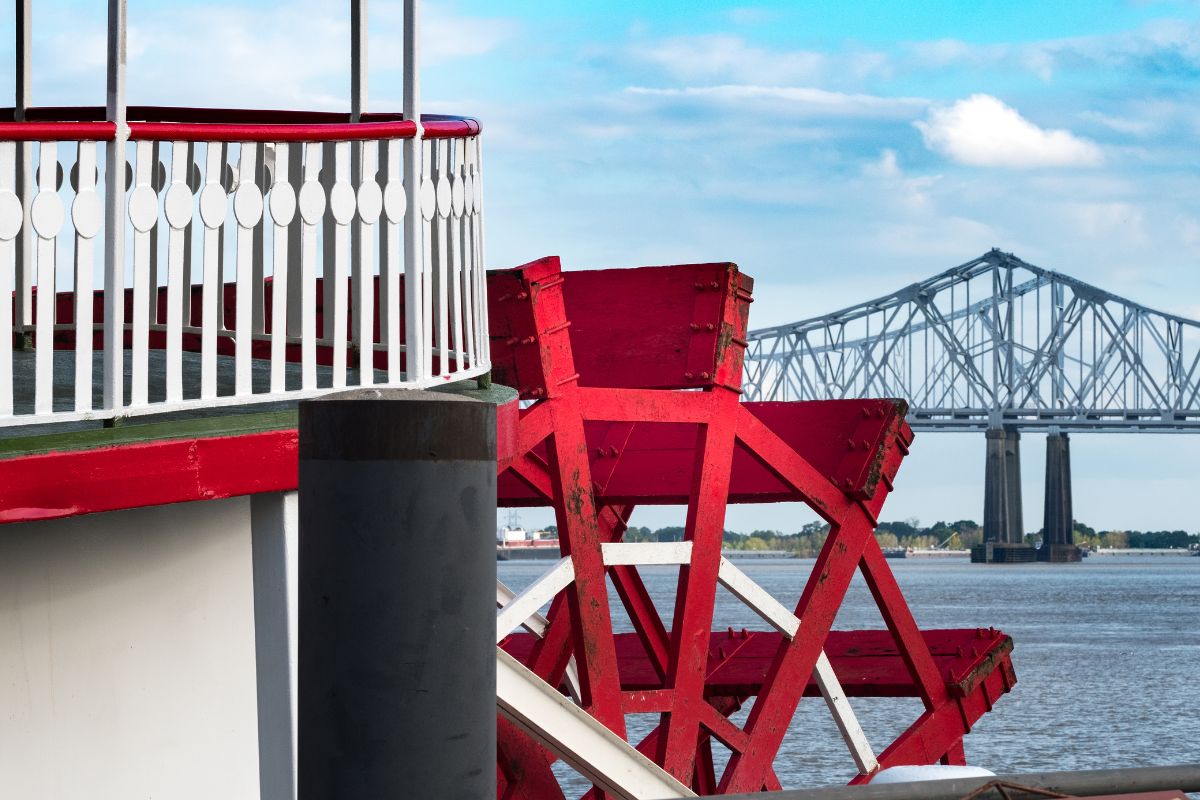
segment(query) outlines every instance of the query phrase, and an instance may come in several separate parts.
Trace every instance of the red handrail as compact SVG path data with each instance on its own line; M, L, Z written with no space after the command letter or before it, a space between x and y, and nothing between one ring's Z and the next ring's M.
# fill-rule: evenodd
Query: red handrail
M412 138L417 128L412 121L395 122L336 123L322 124L262 124L135 122L129 122L130 140L252 142L308 142L395 139Z
M348 114L333 112L233 109L215 109L132 106L128 109L130 138L134 140L185 141L281 141L340 141L412 138L417 127L400 115L387 113L364 114L358 123L350 123ZM88 140L105 141L113 138L115 127L104 120L104 108L90 106L34 108L26 110L26 122L0 122L0 141L65 140ZM474 118L442 115L422 115L424 137L432 139L478 136L483 127ZM13 108L0 108L0 119L13 118Z
M108 122L0 122L0 141L107 141L115 137L115 125Z

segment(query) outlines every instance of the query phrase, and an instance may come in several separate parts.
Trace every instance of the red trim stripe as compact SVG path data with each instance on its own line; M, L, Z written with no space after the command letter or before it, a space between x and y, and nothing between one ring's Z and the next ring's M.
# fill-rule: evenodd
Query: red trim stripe
M296 489L298 470L298 431L290 429L234 436L160 441L77 451L59 452L0 460L0 523L53 519L104 511Z

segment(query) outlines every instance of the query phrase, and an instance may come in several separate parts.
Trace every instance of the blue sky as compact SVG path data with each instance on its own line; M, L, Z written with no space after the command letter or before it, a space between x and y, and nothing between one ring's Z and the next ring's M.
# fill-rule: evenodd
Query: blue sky
M757 279L756 326L779 323L848 305L932 274L995 246L1154 307L1200 318L1200 5L1193 2L926 2L922 3L510 2L426 2L424 93L429 110L473 114L485 123L489 263L503 267L554 252L571 267L630 266L703 260L734 260ZM239 3L130 1L130 101L143 103L347 108L347 4L314 0L245 0ZM1137 437L1075 436L1076 516L1099 527L1198 527L1179 500L1196 492L1200 441L1186 436ZM103 4L88 0L35 0L35 103L100 103L103 98ZM983 436L930 434L920 437L885 517L979 517L982 504ZM371 109L399 108L399 2L371 2ZM1025 438L1026 528L1040 526L1041 436ZM760 510L735 514L735 524L787 526L789 512ZM0 63L11 64L11 20L0 20Z

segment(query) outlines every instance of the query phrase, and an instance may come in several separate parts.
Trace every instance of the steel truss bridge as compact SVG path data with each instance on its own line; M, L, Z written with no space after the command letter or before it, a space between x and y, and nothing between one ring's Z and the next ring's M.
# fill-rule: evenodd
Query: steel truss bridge
M994 250L899 291L823 316L750 332L746 366L748 400L822 400L839 398L896 397L909 401L909 424L916 430L987 430L988 450L984 513L986 538L994 542L1022 543L1019 458L1020 431L1039 430L1048 433L1045 541L1070 545L1071 524L1068 432L1200 432L1200 322L1153 310L1066 275L1032 265L1011 254Z
M994 249L977 258L888 295L823 316L750 332L747 364L749 400L813 400L866 397L902 397L910 403L910 423L915 429L996 428L1126 431L1200 431L1200 322L1150 309L1069 276L1030 264L1014 256Z

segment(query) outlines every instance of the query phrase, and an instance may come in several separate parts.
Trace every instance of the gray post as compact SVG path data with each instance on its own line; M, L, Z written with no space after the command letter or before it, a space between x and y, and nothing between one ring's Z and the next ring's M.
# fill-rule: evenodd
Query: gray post
M990 428L985 432L987 448L985 470L985 483L984 536L985 542L996 543L1006 543L1008 539L1009 524L1008 487L1009 473L1006 456L1007 432L1002 428Z
M972 548L972 562L1022 562L1035 560L1036 550L1024 542L1024 533L1019 450L1020 434L1015 428L995 427L986 430L987 451L985 473L984 544Z
M1020 432L1014 428L1006 428L1005 448L1006 490L1007 494L1006 503L1008 510L1008 526L1007 541L1011 544L1024 545L1024 526L1020 461Z
M489 798L495 794L495 558L492 544L496 504L496 433L494 405L440 393L363 389L301 403L299 429L299 698L298 795L301 800L376 800L383 797L440 798Z
M1083 555L1073 542L1073 519L1069 440L1067 434L1052 430L1047 437L1043 540L1038 556L1038 560L1058 562L1080 561Z

